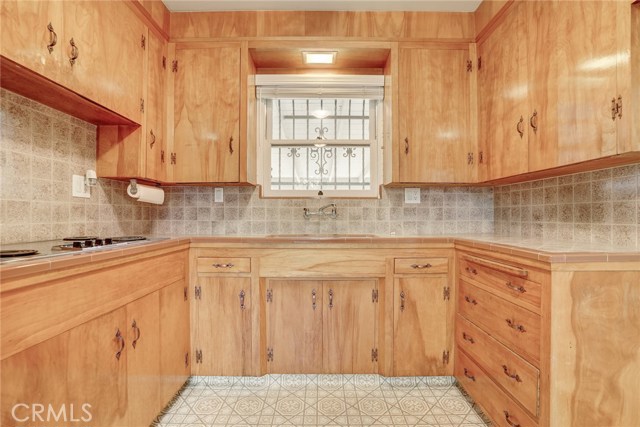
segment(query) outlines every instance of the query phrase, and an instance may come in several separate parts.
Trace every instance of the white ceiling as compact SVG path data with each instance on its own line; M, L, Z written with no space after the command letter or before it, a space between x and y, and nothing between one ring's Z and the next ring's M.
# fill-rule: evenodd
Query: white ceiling
M202 11L231 11L254 10L280 10L321 11L418 11L441 12L474 12L482 0L347 0L333 0L321 1L299 0L174 0L162 0L168 9L173 12Z

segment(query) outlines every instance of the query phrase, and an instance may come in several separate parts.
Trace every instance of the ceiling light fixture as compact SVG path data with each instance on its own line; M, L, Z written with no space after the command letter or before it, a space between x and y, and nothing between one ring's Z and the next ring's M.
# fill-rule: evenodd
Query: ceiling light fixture
M310 52L302 51L303 58L304 64L334 64L336 59L337 51L332 51Z

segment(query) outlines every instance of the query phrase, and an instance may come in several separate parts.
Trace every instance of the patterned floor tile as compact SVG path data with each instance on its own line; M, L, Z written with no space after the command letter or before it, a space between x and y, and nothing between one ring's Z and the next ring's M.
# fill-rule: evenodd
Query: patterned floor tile
M267 426L294 426L298 427L317 426L374 426L487 427L480 415L474 410L473 403L461 393L452 377L410 377L386 378L375 375L269 375L261 377L192 377L190 383L175 400L174 404L164 412L156 426L160 427Z

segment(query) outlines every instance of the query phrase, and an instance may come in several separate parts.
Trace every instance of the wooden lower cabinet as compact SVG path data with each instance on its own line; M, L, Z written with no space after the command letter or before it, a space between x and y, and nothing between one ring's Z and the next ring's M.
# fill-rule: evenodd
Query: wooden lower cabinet
M311 280L269 279L267 283L266 322L267 356L267 373L377 373L376 324L377 308L373 297L378 288L375 280Z
M160 387L160 400L163 405L167 404L190 376L192 355L190 353L190 324L188 290L185 280L180 280L172 285L165 287L159 291L160 331Z
M198 375L213 375L240 376L246 374L246 362L251 351L250 332L250 318L251 304L250 291L251 279L247 277L230 277L199 277L196 292L196 315L197 321L193 351L196 361L194 373Z
M447 276L427 277L412 277L396 278L394 282L394 307L393 376L433 375L452 375L452 365L449 361L451 350L451 324L449 320L452 313L450 298L447 293L449 288Z

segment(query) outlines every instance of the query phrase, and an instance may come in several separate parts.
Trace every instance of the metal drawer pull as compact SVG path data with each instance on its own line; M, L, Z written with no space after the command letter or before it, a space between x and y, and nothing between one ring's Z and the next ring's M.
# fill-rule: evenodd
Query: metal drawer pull
M115 336L116 340L120 341L121 347L120 345L120 349L116 352L115 356L117 360L119 360L121 356L122 352L126 346L124 338L121 333L119 329L118 328Z
M519 325L515 323L516 322L510 319L505 319L505 320L509 327L522 333L526 332L526 330L523 325Z
M234 264L230 263L223 264L217 263L213 264L212 263L212 267L217 268L230 268L234 267Z
M141 335L140 330L140 329L137 325L137 323L135 319L134 318L132 325L132 327L136 333L135 338L132 342L132 346L135 350L138 340L139 340Z
M407 155L409 154L409 140L407 136L404 140L405 144L405 151L404 149L405 155ZM615 103L615 100L614 101Z
M152 148L156 141L156 137L151 128L150 132L151 140L150 144L150 148Z
M521 377L520 379L519 375L510 373L508 368L506 365L502 365L503 371L505 375L506 375L517 382L522 382Z
M465 296L465 301L471 304L476 305L478 304L476 300L469 297L470 296Z
M412 263L411 268L416 269L422 269L431 268L432 266L432 265L428 263L426 264L413 264Z
M475 342L475 341L469 334L468 336L464 331L462 335L464 340L470 342L472 344L476 343Z
M520 293L525 293L526 291L526 289L522 286L516 286L512 284L512 282L508 281L505 285L510 289Z
M49 30L50 34L50 38L49 43L47 46L47 48L50 54L53 52L54 48L53 48L57 43L57 35L51 23L51 21L47 26L48 31Z
M328 293L329 299L329 308L332 309L333 307L333 301L334 293L332 289L330 289Z
M517 124L517 131L521 138L523 138L524 134L524 119L521 115L521 117L518 123Z
M313 310L315 310L317 305L316 301L317 297L317 293L316 289L313 289L312 292L312 306Z
M401 291L400 296L400 311L404 311L405 307L405 295L404 291Z
M239 295L240 302L240 306L241 310L244 310L245 308L245 291L243 290L242 289Z
M476 275L478 274L476 269L468 267L466 267L466 271L471 274Z
M476 381L475 376L471 375L467 369L468 368L464 368L464 373L465 377L466 377L471 380L475 382Z
M233 154L234 152L233 145L233 141L234 141L233 137L230 137L229 142L229 150L230 154Z
M72 67L74 65L79 55L79 50L75 43L73 38L71 38L70 41L71 51L71 55L69 60Z
M511 417L508 411L504 411L505 418L508 424L512 427L520 427L520 424L511 421Z
M538 128L537 121L537 110L534 110L534 111L530 119L530 125L535 133L537 133Z

